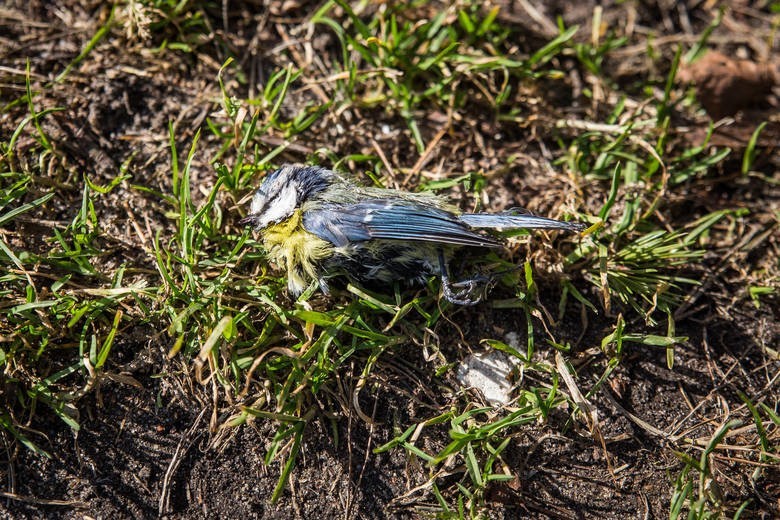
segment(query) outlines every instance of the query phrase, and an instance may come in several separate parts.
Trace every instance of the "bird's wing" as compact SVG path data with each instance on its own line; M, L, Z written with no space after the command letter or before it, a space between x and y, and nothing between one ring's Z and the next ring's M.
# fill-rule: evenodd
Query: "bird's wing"
M459 220L458 216L444 210L414 201L379 199L372 199L350 204L341 204L327 203L304 209L304 228L339 247L355 242L377 239L386 239L430 242L463 246L488 247L499 247L500 243L494 238L476 233L468 229L467 225Z

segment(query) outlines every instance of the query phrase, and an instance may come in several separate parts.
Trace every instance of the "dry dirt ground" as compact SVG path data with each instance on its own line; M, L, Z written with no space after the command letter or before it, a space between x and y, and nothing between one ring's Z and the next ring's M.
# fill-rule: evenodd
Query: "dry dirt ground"
M38 410L29 427L54 458L44 459L18 446L6 452L0 472L0 517L13 518L378 518L425 516L426 505L436 506L430 495L422 502L412 489L426 480L426 468L399 449L376 455L372 450L395 436L394 425L405 427L447 406L453 382L438 379L419 346L401 345L384 356L380 382L361 393L361 410L380 420L370 425L345 406L342 412L312 421L287 490L276 505L268 502L281 471L279 464L263 465L268 439L276 432L273 423L258 420L216 444L210 434L211 390L193 383L189 362L165 359L170 346L151 325L138 325L120 335L112 353L111 366L140 384L106 380L77 403L81 429L77 434L46 409ZM677 334L691 338L676 354L674 369L667 369L665 349L629 350L604 397L597 400L603 446L566 414L553 414L546 423L526 425L514 438L507 462L519 479L487 494L488 516L496 518L668 518L672 484L684 465L662 439L630 418L635 417L662 430L723 420L724 408L745 413L738 391L777 404L779 360L768 355L766 347L778 348L778 294L764 299L758 308L745 295L744 272L777 259L777 237L767 236L747 253L735 246L732 256L710 255L703 259L712 276L677 324ZM216 78L224 59L233 55L246 78L229 85L239 97L252 95L271 70L284 63L273 51L306 38L322 53L338 53L333 38L299 29L316 6L259 1L214 3L205 11L213 30L193 52L162 51L158 34L150 40L114 29L60 83L35 101L42 107L66 107L65 111L46 120L45 127L71 177L52 179L61 201L45 219L19 224L34 247L35 236L48 236L47 222L69 222L82 197L77 188L84 173L97 183L108 183L132 154L132 182L163 192L169 177L168 124L172 122L179 142L187 143L208 117L219 111L220 93ZM29 58L32 82L41 86L65 69L107 20L109 9L101 2L6 0L0 11L0 105L21 96L20 72ZM528 133L539 128L515 128L473 113L456 133L445 136L434 156L445 171L489 171L510 153L541 162L544 151L527 143ZM348 138L326 125L288 150L285 159L300 161L322 145L344 154L377 152L369 136L382 136L381 125L404 129L379 143L390 163L412 168L418 157L402 121L379 108L352 109ZM120 188L96 208L107 229L106 247L116 251L114 260L146 266L131 219L150 234L171 224L153 193ZM758 487L749 478L756 465L730 452L712 459L725 504L749 502L745 517L780 518L780 471L768 464ZM691 199L690 212L736 206L778 208L778 187L747 177L733 176L725 169L702 192L672 196ZM693 42L709 23L705 2L693 2L690 17L660 1L638 10L639 18L628 22L656 34L660 51L673 56L669 41ZM461 330L440 325L436 332L455 349L504 332L525 329L524 321L509 309L455 315ZM553 114L591 114L587 102L572 96L583 88L572 71L565 92L547 91L533 107L541 118ZM551 204L529 165L521 198L508 180L495 186L507 196L492 201L503 207L523 204L546 215ZM753 19L747 3L735 2L740 8L731 13L710 44L730 52L735 44L755 51L745 33ZM629 48L606 65L618 85L642 74L644 48ZM598 345L615 320L590 321L576 364L581 378L599 377L600 369L589 370L587 347ZM594 5L586 0L575 7L556 1L541 10L548 20L562 14L567 25L590 26ZM505 8L505 23L527 26L530 49L549 41L549 29ZM193 186L213 184L213 170L205 154L195 157ZM447 442L446 429L429 428L420 444L434 452ZM629 11L623 2L603 8L604 21L619 25ZM432 140L443 113L428 113L421 120L422 133ZM577 316L556 331L562 338L579 339L580 322ZM770 208L753 223L733 232L746 236L772 220ZM542 284L540 298L546 305L557 305L556 289ZM16 115L9 110L0 122L0 132L12 132ZM344 384L353 385L361 369L344 369ZM777 181L776 160L763 164L764 172ZM222 144L203 133L200 150ZM318 93L313 89L297 94L299 103ZM264 136L269 147L282 140ZM501 130L501 142L489 138ZM764 48L766 58L778 48ZM706 132L707 119L696 122Z

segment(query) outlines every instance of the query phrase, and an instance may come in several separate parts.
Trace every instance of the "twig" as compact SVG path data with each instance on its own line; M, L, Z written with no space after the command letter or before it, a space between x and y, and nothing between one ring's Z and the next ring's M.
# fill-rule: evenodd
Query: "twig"
M43 499L31 496L19 495L18 494L4 491L0 491L0 497L26 503L39 505L72 507L82 509L87 508L88 504L82 501L70 500Z

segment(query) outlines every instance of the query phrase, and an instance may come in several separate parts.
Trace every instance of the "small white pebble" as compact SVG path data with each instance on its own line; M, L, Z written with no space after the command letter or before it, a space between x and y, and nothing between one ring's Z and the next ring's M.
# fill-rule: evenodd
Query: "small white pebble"
M456 377L462 386L479 390L488 402L494 406L504 405L510 402L512 398L511 392L513 385L508 378L514 367L512 360L501 351L491 350L491 351L470 355L457 369Z
M520 350L520 338L517 332L512 331L505 334L505 343L516 350Z

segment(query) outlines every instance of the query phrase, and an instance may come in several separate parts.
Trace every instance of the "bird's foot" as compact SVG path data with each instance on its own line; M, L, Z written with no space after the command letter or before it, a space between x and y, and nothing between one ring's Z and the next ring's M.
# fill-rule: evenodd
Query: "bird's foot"
M491 278L483 275L475 275L473 277L453 283L447 278L442 278L442 285L443 295L449 302L460 305L471 306L476 304L483 300L488 290L491 283Z
M446 261L443 252L440 248L438 254L443 296L449 302L459 305L472 306L483 300L493 281L493 278L483 275L475 275L470 278L456 282L450 282Z

